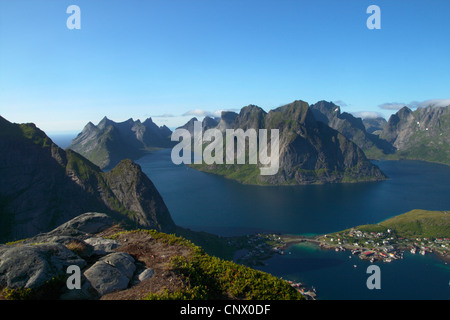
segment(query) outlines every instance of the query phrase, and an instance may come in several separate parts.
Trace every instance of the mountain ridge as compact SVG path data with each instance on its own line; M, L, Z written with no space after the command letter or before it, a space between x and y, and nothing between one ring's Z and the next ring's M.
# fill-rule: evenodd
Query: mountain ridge
M72 142L68 148L73 150L79 153L97 165L102 169L110 170L123 159L130 158L134 160L140 157L149 151L161 148L168 148L174 144L170 141L171 130L166 125L159 127L149 118L142 122L139 120L134 121L132 118L122 122L116 122L109 119L105 116L96 126L90 121Z
M419 160L442 163L450 166L450 106L444 107L436 107L430 106L423 108L418 108L414 111L405 106L390 117L388 122L380 134L380 138L384 139L393 145L397 150L393 156L387 159L404 159Z
M253 104L242 108L240 112L231 114L233 121L229 121L229 115L222 113L228 118L225 120L221 119L217 127L220 131L224 126L219 124L226 123L228 129L278 129L280 134L280 169L277 174L270 176L261 176L257 165L233 165L229 164L217 165L190 165L196 169L211 173L215 173L244 183L253 184L281 185L286 184L301 184L343 182L370 181L382 180L386 178L384 174L376 166L369 162L362 151L352 142L335 130L316 120L307 103L299 100L267 112Z
M41 130L33 124L13 124L0 116L0 174L2 178L0 184L0 241L22 238L45 231L84 212L91 211L107 212L116 218L127 221L135 225L169 231L175 227L163 200L151 181L142 171L140 167L128 159L122 160L115 169L105 173L96 165L74 151L61 149Z

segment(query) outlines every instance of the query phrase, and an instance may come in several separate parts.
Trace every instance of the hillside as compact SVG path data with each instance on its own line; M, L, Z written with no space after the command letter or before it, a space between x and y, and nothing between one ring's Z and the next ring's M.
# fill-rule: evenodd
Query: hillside
M332 248L337 251L342 250L351 250L353 254L359 254L360 259L371 260L380 260L386 262L403 258L403 253L406 249L412 253L420 252L423 256L427 253L433 253L440 257L446 261L450 261L450 212L442 211L412 210L412 211L399 215L376 224L362 225L345 230L329 234L316 237L313 241L319 242L322 248Z
M395 148L391 144L380 138L376 135L368 132L363 120L345 112L341 113L340 107L331 102L324 101L320 101L310 106L310 107L316 119L326 124L340 133L360 147L369 158L379 158L395 152Z
M382 226L394 230L398 236L408 238L450 238L450 212L446 211L430 211L417 209L389 219L379 223Z
M397 237L410 239L421 238L450 238L450 211L432 211L417 209L398 215L377 224L364 225L352 227L352 229L367 232L385 232L389 229L393 231ZM330 234L333 235L349 232L350 228L336 233Z
M430 106L425 108L418 108L413 111L407 107L404 107L395 114L391 116L388 122L380 134L380 138L384 139L390 143L397 149L396 153L387 159L404 159L421 160L441 163L450 164L450 106L444 107L436 107Z
M46 232L84 212L95 211L106 212L120 220L124 220L136 227L154 228L163 231L171 231L175 226L160 194L138 165L129 160L123 160L114 169L107 173L77 153L71 150L64 151L52 142L48 136L33 124L14 124L0 117L0 174L2 178L0 182L0 242L9 241L32 236L41 232Z

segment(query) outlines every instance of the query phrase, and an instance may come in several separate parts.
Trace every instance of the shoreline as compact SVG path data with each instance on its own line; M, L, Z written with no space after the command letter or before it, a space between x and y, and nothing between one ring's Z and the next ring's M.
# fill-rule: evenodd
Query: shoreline
M347 244L333 244L325 243L317 238L323 237L325 235L319 235L311 237L306 236L294 235L280 235L280 237L284 242L282 249L285 250L291 246L299 243L308 242L313 244L324 250L347 251L351 252L355 250L359 250L361 252L372 252L376 255L380 250L379 248L375 249L373 248L357 247ZM426 253L431 254L435 256L440 260L446 263L450 262L450 255L445 255L435 251L430 252L425 250ZM411 251L410 248L403 246L399 245L396 251L401 251L400 255L392 260L403 259L403 253L407 251ZM384 261L383 256L383 258L378 257L374 260L380 261ZM361 260L370 260L372 259L365 258ZM385 261L386 262L392 262L390 261Z

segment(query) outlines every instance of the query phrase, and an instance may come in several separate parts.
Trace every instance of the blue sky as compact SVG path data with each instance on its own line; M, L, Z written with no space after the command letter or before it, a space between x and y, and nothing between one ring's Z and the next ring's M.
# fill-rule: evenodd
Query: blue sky
M450 97L450 1L446 0L307 0L106 0L87 1L79 0L0 0L0 115L13 122L33 122L47 132L80 131L89 120L97 124L104 116L116 121L152 117L157 124L175 127L183 124L193 115L213 114L219 110L237 110L249 104L255 104L268 111L284 104L300 99L312 104L320 100L334 101L341 105L343 111L379 113L387 118L401 105L425 105L424 101L447 102ZM74 4L81 8L81 30L70 30L66 27L67 7ZM370 30L366 27L367 7L374 4L381 8L381 30Z

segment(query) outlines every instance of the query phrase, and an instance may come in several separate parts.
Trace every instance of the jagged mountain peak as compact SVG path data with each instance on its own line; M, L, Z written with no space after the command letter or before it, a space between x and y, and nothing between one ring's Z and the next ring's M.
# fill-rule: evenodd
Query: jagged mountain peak
M72 142L69 148L83 155L103 169L109 169L115 166L121 160L125 158L137 159L143 155L149 150L156 148L166 148L172 145L170 138L171 133L170 129L164 126L159 127L153 122L151 118L146 119L142 124L140 120L134 121L132 117L122 122L116 122L109 119L105 116L97 126L88 123L83 130Z

